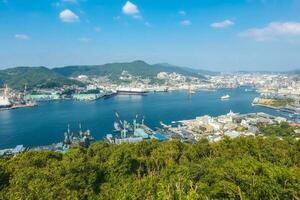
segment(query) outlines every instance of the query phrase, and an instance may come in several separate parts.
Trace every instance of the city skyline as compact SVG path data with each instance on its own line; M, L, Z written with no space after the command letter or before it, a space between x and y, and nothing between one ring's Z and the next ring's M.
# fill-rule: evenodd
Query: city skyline
M111 62L119 62L137 60L143 60L150 63L156 63L165 62L181 66L217 71L236 71L240 70L255 71L285 71L299 68L300 34L300 16L298 11L300 7L300 1L296 0L280 1L263 0L227 1L167 1L125 1L117 0L113 2L106 0L101 1L85 0L51 0L41 1L1 0L0 5L0 43L2 47L0 51L0 69L18 66L37 66L58 67L75 64L81 65L100 64Z

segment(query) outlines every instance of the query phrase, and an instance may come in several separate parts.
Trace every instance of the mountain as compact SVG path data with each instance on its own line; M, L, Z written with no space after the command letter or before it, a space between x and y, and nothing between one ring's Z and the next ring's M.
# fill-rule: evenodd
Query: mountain
M83 85L82 83L78 81L72 80L57 73L45 67L17 67L15 68L11 68L3 70L0 70L0 84L8 84L9 87L16 89L23 89L26 83L29 89L33 87L48 88L56 87L60 87L64 85Z
M115 63L111 63L100 65L88 65L72 66L68 66L59 68L55 68L52 70L64 76L71 77L81 75L90 75L105 76L109 76L111 80L117 80L124 70L135 76L139 76L143 78L151 78L155 77L160 72L175 72L187 76L191 76L200 78L204 78L204 76L196 71L193 71L192 69L163 64L157 64L151 65L143 61L132 61L134 62Z
M47 88L60 87L64 85L84 85L80 82L75 80L69 78L80 75L108 76L111 81L118 81L123 71L127 71L134 76L138 76L142 78L148 78L154 80L159 72L175 72L182 75L196 77L201 79L205 79L204 75L211 75L216 72L210 72L208 71L176 66L164 63L162 64L155 64L151 65L143 61L134 61L132 62L115 63L111 63L100 65L78 65L61 67L59 68L49 69L45 67L18 67L0 70L0 85L4 84L8 84L10 88L19 89L23 89L26 83L28 88L38 87L41 88Z

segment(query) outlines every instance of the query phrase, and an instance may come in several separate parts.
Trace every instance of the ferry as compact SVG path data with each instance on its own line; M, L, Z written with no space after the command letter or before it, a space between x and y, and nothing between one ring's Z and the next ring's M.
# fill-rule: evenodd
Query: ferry
M228 94L223 96L222 95L221 100L228 100L230 97Z

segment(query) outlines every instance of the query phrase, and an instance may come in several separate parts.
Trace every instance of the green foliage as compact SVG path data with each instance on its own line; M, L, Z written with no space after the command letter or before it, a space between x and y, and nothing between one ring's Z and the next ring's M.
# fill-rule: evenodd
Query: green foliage
M176 140L163 142L151 141L145 141L135 144L110 145L103 142L96 142L87 149L75 147L65 154L50 152L29 152L4 160L0 160L0 199L101 199L105 200L126 199L180 199L184 200L197 199L300 199L300 141L290 142L274 138L248 137L233 139L227 138L217 143L210 143L206 140L202 140L195 144L186 144Z
M7 171L5 165L4 167L5 162L1 160L0 161L0 191L5 187L8 185L9 181L9 173Z
M48 88L61 87L64 85L83 85L81 82L67 78L47 68L43 67L15 67L17 68L13 68L2 70L0 70L0 83L4 84L8 84L8 86L14 89L24 90L25 83L29 89L36 87L39 88Z
M285 122L281 122L280 124L268 125L259 125L259 133L264 135L267 136L274 136L288 138L293 138L295 135L295 131L294 133L295 128L290 126L289 123Z

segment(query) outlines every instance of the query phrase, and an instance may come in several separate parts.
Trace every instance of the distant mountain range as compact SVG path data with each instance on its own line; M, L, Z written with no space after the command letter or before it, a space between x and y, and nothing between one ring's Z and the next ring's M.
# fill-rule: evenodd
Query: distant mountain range
M173 72L181 74L185 76L191 76L203 79L205 79L204 75L213 75L217 73L208 71L176 66L164 63L151 65L143 61L132 61L134 62L115 63L111 63L100 65L81 65L60 67L60 68L49 69L45 67L18 67L0 70L0 84L7 84L11 87L17 89L24 88L25 83L30 88L35 87L46 88L59 87L65 85L82 85L82 83L78 81L70 79L70 77L75 77L79 75L100 76L108 76L110 80L114 81L118 80L123 71L127 71L129 73L134 76L138 76L142 78L147 78L154 79L159 72Z
M295 69L297 70L292 70L285 73L293 75L298 75L299 77L300 73L300 69Z

